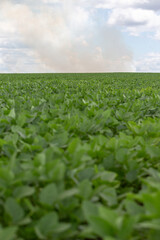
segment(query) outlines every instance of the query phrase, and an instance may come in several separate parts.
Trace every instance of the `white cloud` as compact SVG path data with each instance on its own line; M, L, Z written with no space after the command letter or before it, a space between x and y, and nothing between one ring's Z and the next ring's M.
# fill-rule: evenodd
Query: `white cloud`
M129 32L134 35L139 35L140 33L147 32L153 32L153 37L157 39L160 39L159 29L160 29L160 14L152 10L150 10L139 8L130 8L124 9L120 8L116 8L111 11L108 21L108 24L114 25L118 25L123 27L123 29L128 31Z
M128 31L132 34L137 35L142 32L154 31L153 32L155 33L155 37L156 35L160 26L160 15L158 15L152 10L137 9L133 8L123 9L117 9L117 8L112 11L108 20L108 23L114 25L118 25L125 26Z
M59 3L61 1L57 0L41 0L42 2L48 4L49 3L54 4L55 3Z
M31 49L32 55L36 60L38 66L40 66L39 62L46 67L48 71L71 72L122 71L134 71L132 63L132 55L121 38L121 34L112 27L107 27L107 25L99 25L94 18L93 12L89 8L87 2L82 0L77 4L72 0L67 1L62 0L60 5L55 8L51 8L47 7L47 3L43 8L37 2L37 6L34 1L34 8L32 4L25 4L7 1L1 5L1 12L10 26L15 32L14 34L27 46ZM21 64L22 55L17 54L16 57L18 59L16 63L11 56L9 64L6 60L9 56L3 58L10 67L12 61L12 68L21 69L27 65L27 63ZM23 51L24 59L29 59ZM56 1L52 1L53 5ZM9 32L7 36L11 36Z
M106 19L107 23L113 25L118 26L123 28L123 30L127 30L130 34L138 35L143 32L147 32L151 31L156 39L160 39L160 12L159 14L160 6L160 1L158 0L140 0L142 1L136 0L102 0L96 1L92 0L92 6L96 7L94 8L107 9L110 11L109 17L108 21L106 16Z
M0 0L0 54L1 72L5 67L11 71L34 71L46 71L69 72L75 71L79 72L92 71L134 71L135 69L131 53L124 42L120 33L114 27L127 31L131 34L137 36L146 31L149 36L160 40L160 0L95 0L81 0L77 1L73 0L24 0L23 2L19 0ZM159 54L152 53L147 55L143 58L135 62L137 71L158 71L160 60ZM97 20L96 12L101 9L106 10L106 25L100 25Z
M118 7L119 8L124 8L133 7L137 5L137 3L138 5L140 1L138 0L99 0L101 1L97 1L96 7L99 8L113 9ZM147 2L147 0L141 0L141 4L143 4Z
M148 0L144 3L140 1L139 2L138 6L145 9L151 9L149 10L159 11L160 9L160 1L158 0Z
M132 7L133 8L137 8L148 9L158 11L160 8L160 1L158 0L140 0L142 1L136 0L101 0L97 1L93 1L95 6L99 8L113 9L116 8L128 8Z
M145 56L144 57L139 59L136 61L135 62L136 71L139 72L159 72L160 70L160 52L153 52L149 53Z

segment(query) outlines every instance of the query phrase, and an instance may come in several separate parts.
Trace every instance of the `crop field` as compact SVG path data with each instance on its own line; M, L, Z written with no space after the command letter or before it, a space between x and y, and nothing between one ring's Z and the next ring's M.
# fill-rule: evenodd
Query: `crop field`
M0 74L0 240L113 240L160 240L160 74L120 73L113 73L107 74Z

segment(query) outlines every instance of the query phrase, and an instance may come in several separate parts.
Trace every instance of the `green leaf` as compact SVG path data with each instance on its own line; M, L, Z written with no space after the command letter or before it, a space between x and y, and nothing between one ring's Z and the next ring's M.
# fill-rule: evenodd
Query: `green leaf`
M56 146L60 147L64 147L66 144L68 140L68 134L65 130L64 132L54 135L52 142L52 144L54 144Z
M60 195L59 193L59 199L62 200L69 198L79 193L79 192L77 188L72 188L68 190L64 190Z
M14 108L12 109L11 110L8 115L10 117L14 119L15 119L16 115L15 113L15 109Z
M51 236L51 235L56 229L58 225L58 217L56 213L55 212L51 212L47 214L40 219L37 224L35 228L36 233L39 238L42 239L47 239L45 238Z
M98 214L98 209L96 205L91 202L87 201L84 201L82 205L83 212L87 220L89 221L90 217L93 216L97 216Z
M103 239L105 240L116 240L116 238L108 236Z
M126 175L126 179L130 182L132 182L136 180L137 176L137 170L133 170L129 171Z
M115 158L113 153L109 155L105 158L104 157L103 164L104 168L107 170L111 169L109 168L114 168L115 164Z
M1 147L6 144L8 143L3 139L0 139L0 147Z
M160 149L154 146L146 146L146 151L148 155L152 158L159 158L160 154Z
M112 227L116 229L117 227L116 223L119 215L117 214L119 213L111 209L107 208L103 206L100 206L98 210L99 210L99 214L101 218L102 218L109 223Z
M11 184L14 178L14 175L12 171L7 168L0 168L0 186L6 187Z
M80 139L78 138L76 138L72 140L68 147L68 152L72 154L75 152L80 143Z
M106 188L102 193L101 191L100 195L104 201L105 200L108 204L108 206L112 206L117 204L117 197L116 190L113 188Z
M86 179L90 180L94 175L94 169L92 168L86 168L82 170L78 173L78 178L81 182L82 181Z
M160 198L160 191L155 192L157 193L152 193L152 194L148 192L147 193L143 193L141 197L141 198L146 210L146 214L149 215L157 217L155 218L160 218L160 204L159 206Z
M153 220L141 222L142 223L137 224L137 228L144 228L149 229L160 230L160 219L153 219Z
M60 181L63 179L64 179L64 178L66 167L64 163L58 159L57 160L51 161L46 163L47 172L48 178L49 179L53 181L59 182Z
M118 148L120 149L116 150L116 155L115 156L117 161L121 163L124 163L127 159L127 151L129 151L125 148Z
M91 196L92 190L92 186L89 180L85 180L83 181L79 184L79 188L80 194L82 197L82 198L87 199Z
M97 234L99 235L97 236L105 237L109 235L110 236L114 236L116 232L116 230L115 232L112 226L109 222L106 221L102 218L98 216L91 216L89 220L89 222L92 228L93 229L91 230Z
M15 236L17 229L17 227L9 227L1 229L0 230L0 239L3 240L13 240Z
M26 186L20 186L16 188L15 187L14 194L15 198L16 198L20 199L24 197L33 195L35 191L36 190L32 187Z
M57 188L55 184L49 184L45 187L44 187L40 193L39 198L40 202L47 205L52 206L54 202L58 199L58 195Z
M59 223L55 230L56 233L62 233L66 231L70 228L71 228L71 224L67 223Z
M137 203L132 200L126 199L124 203L125 205L125 207L128 213L129 214L133 216L135 215L139 215L144 213L144 209L143 206L138 205Z
M109 182L110 183L114 182L117 176L118 175L114 172L108 171L104 171L99 173L95 176L95 179L99 178L103 181Z
M14 223L17 223L21 221L24 217L24 212L23 208L19 205L15 199L10 197L10 198L7 199L5 203L5 208L6 212L10 215Z
M26 122L26 113L23 112L19 114L17 118L17 124L21 127L23 127Z
M18 133L19 136L24 139L26 138L25 130L19 126L17 125L13 125L11 128L12 132L14 133Z
M117 235L118 235L119 239L127 240L131 238L129 237L132 237L132 234L135 228L136 219L134 217L130 216L124 216L122 223L122 224Z

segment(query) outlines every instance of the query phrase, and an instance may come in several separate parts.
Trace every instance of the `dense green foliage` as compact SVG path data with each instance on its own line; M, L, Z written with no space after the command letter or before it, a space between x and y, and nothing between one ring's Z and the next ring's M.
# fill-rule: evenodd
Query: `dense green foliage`
M143 74L115 73L113 74L18 74L13 75L1 74L0 79L0 239L7 240L82 240L160 240L160 74Z

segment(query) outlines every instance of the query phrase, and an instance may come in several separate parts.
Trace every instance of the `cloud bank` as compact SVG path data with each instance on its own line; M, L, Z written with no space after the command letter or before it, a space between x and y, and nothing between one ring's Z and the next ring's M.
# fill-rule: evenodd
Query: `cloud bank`
M144 32L151 32L153 36L153 38L160 40L160 16L159 12L160 8L160 1L158 0L140 0L142 1L134 0L111 0L100 0L100 3L95 7L98 7L106 9L110 9L110 14L108 19L108 23L112 25L112 26L117 25L124 27L124 29L133 35L137 35L137 36Z
M76 3L72 0L45 0L25 1L16 1L1 0L0 7L0 22L1 38L0 47L2 54L0 61L3 62L2 66L7 64L8 71L14 72L32 71L57 72L88 72L127 71L135 71L132 58L132 54L124 42L120 32L113 26L114 22L109 26L106 21L103 24L97 20L97 12L99 7L96 2L81 0ZM29 62L29 59L34 59L34 62ZM98 1L103 5L105 1ZM12 46L12 49L8 50L8 46ZM16 56L15 61L13 61L13 56ZM6 43L6 49L4 46Z

